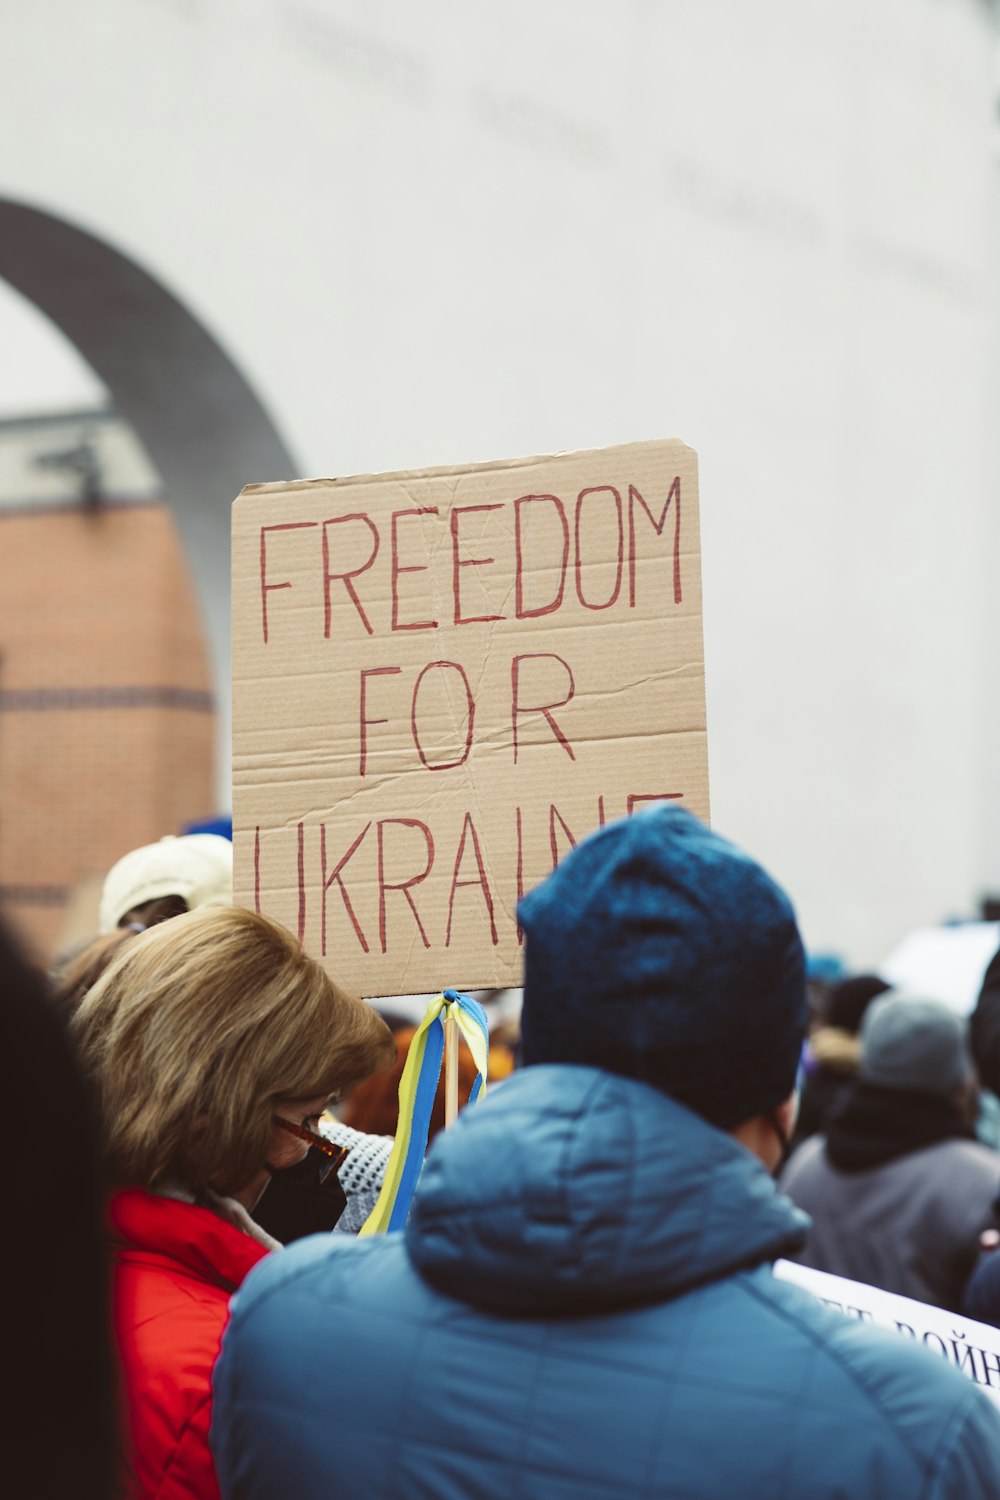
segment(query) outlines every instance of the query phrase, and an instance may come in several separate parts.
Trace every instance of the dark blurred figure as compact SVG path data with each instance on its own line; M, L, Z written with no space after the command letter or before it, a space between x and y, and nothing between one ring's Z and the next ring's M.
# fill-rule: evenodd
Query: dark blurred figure
M1000 1235L995 1231L986 1231L981 1238L981 1253L976 1269L969 1281L963 1298L961 1311L967 1316L996 1327L1000 1327L1000 1240Z
M988 965L977 1002L970 1019L970 1038L973 1056L982 1084L994 1094L1000 1096L1000 951Z
M67 1021L75 1013L83 999L118 953L135 940L137 933L131 930L119 928L91 940L75 950L56 965L50 979L52 994L57 1006Z
M808 1039L804 1061L805 1076L801 1091L799 1115L792 1141L793 1149L806 1139L825 1130L831 1113L849 1089L857 1074L860 1055L859 1029L870 1002L891 987L875 974L863 974L841 981L830 992L821 1020Z
M3 1468L6 1493L27 1496L109 1500L114 1470L115 1403L100 1215L101 1188L91 1104L60 1016L44 991L43 981L28 968L6 933L0 928L0 1083L8 1128L3 1177L5 1222L2 1282L6 1293L3 1325L6 1378L3 1405Z
M811 1138L793 1154L781 1177L781 1187L813 1219L805 1248L791 1257L806 1265L956 1311L977 1258L980 1232L994 1224L994 1205L1000 1190L1000 1156L974 1139L975 1077L963 1022L939 1002L893 994L877 1000L867 1012L861 1031L862 1052L857 1083L832 1115L826 1135Z
M977 1002L970 1019L970 1037L973 1056L981 1083L979 1137L1000 1146L1000 972L1000 951L988 965ZM996 1234L984 1236L989 1245L967 1287L962 1307L965 1315L1000 1328L1000 1238Z

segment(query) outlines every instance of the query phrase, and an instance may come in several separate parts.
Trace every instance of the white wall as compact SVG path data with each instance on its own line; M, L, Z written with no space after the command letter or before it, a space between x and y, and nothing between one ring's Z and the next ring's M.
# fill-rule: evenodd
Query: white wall
M1000 862L983 833L1000 830L1000 789L988 778L990 660L993 461L994 239L991 215L992 15L982 0L431 0L35 0L7 8L0 68L0 192L67 217L140 260L204 320L253 382L307 473L357 472L679 434L701 451L709 717L714 822L771 866L796 897L809 944L873 962L910 926L966 909Z

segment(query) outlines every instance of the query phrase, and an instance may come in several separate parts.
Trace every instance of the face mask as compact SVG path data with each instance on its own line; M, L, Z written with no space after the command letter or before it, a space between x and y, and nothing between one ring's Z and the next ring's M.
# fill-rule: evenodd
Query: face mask
M253 1210L252 1217L271 1236L286 1245L309 1234L328 1232L334 1228L346 1206L346 1196L335 1170L321 1182L321 1173L329 1167L329 1160L314 1148L310 1148L308 1154L300 1161L289 1167L268 1170L270 1174L268 1183Z

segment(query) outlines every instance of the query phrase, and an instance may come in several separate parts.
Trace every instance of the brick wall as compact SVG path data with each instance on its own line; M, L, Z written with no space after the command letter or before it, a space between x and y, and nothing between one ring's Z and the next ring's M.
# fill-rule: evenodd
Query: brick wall
M51 959L63 938L74 889L89 875L105 871L124 851L214 813L212 772L215 723L208 663L197 607L168 505L147 503L104 507L93 514L74 509L0 513L0 908L42 959Z

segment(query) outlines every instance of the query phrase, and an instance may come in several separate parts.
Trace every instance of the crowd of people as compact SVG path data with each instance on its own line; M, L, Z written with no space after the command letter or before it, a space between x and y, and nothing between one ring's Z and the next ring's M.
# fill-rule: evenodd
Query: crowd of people
M215 834L169 838L125 856L106 878L97 936L42 980L3 939L3 1055L11 1114L32 1140L9 1156L8 1186L19 1242L12 1348L26 1382L11 1405L12 1458L33 1474L33 1494L144 1500L330 1500L334 1497L577 1497L988 1496L1000 1494L1000 1414L984 1389L914 1343L846 1318L771 1270L781 1258L1000 1326L1000 954L988 970L970 1025L938 1001L856 975L809 1004L803 946L790 900L759 865L674 803L602 827L519 903L526 962L517 1067L445 1131L442 1106L404 1230L362 1234L390 1168L397 1091L412 1034L344 990L278 923L232 905L231 846ZM459 1088L467 1099L477 1070L466 1061Z

